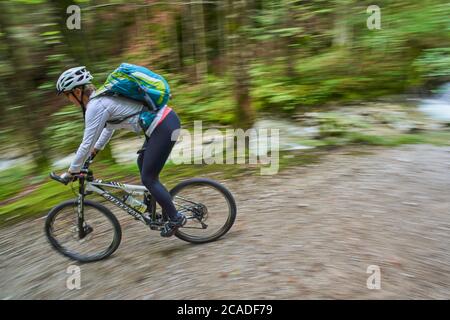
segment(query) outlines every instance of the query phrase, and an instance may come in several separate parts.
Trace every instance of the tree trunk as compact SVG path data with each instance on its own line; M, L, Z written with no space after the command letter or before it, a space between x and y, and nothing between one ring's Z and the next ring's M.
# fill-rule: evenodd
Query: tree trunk
M195 76L192 72L192 67L194 63L194 51L193 32L191 11L190 4L189 0L186 5L183 6L182 11L181 23L182 51L182 60L181 60L184 71L188 76L187 78L190 83L192 80Z
M171 14L172 18L171 23L167 23L167 36L169 45L171 48L169 51L170 56L169 58L170 64L170 68L171 72L175 73L179 73L181 71L180 52L178 37L178 27L177 20L175 17L174 13Z
M65 44L71 56L81 65L88 65L91 60L90 58L90 54L86 47L87 46L86 42L90 39L85 33L83 27L83 23L81 23L81 30L69 30L66 25L67 19L69 16L66 11L69 6L74 4L72 0L51 0L53 7L56 11L57 22L61 33L64 39ZM83 11L81 14L81 19L83 19Z
M294 35L286 37L285 46L286 68L286 74L288 78L293 79L297 78L296 67L295 69L296 63L296 49L293 47L296 43L296 37ZM286 28L296 28L295 13L295 9L289 0L284 2L287 10L286 14L285 25Z
M228 10L227 5L228 1L218 1L216 11L217 17L218 39L218 47L219 65L217 69L219 75L224 75L227 65L227 34L226 21L226 17Z
M27 149L31 153L35 166L34 168L35 172L41 172L47 169L51 163L48 154L48 148L45 143L43 135L43 129L45 125L40 116L41 104L33 93L37 89L33 87L33 71L31 67L30 51L23 42L22 38L14 35L13 26L10 19L14 15L7 4L4 3L0 8L0 19L1 29L7 42L7 58L15 71L15 75L12 75L6 88L9 97L14 104L22 107L18 109L17 121L21 131L25 131L28 142Z
M348 21L349 11L351 8L351 0L336 0L335 11L336 13L334 23L334 27L333 46L337 48L345 48L349 47L351 41L351 37L349 25Z
M195 59L195 64L196 78L195 76L197 82L203 82L207 74L207 64L206 45L205 24L204 20L203 3L192 3L190 5L192 10L192 14L194 25L194 31L193 33L194 37Z
M236 125L241 128L247 129L252 127L255 119L255 111L252 106L250 95L250 80L249 68L251 52L251 47L248 41L245 37L244 27L248 25L248 18L249 14L248 9L250 7L251 1L243 0L238 1L232 1L232 24L234 25L233 44L233 51L235 87L236 107Z

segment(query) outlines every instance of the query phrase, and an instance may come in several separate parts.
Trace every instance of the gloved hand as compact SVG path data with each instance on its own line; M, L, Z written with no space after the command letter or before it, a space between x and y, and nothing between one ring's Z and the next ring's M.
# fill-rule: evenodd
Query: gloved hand
M76 180L76 176L73 176L77 173L66 172L64 173L59 177L64 181L65 185L66 184L72 181L74 181Z

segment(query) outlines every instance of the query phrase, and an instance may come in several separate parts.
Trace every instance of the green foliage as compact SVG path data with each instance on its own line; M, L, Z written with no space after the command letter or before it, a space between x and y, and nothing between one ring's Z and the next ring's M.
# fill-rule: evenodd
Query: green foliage
M45 0L13 0L13 2L21 3L26 4L40 4L45 2Z
M21 190L28 184L25 178L30 172L30 168L23 166L17 166L6 170L0 171L0 201L3 201L13 196Z
M284 62L276 61L270 65L260 64L254 64L251 72L253 79L252 96L258 108L262 110L277 110L287 112L294 111L299 108L321 105L328 103L362 100L397 91L402 83L385 81L391 76L385 72L374 72L371 77L364 74L353 74L348 71L348 66L351 62L351 55L345 50L336 50L319 55L300 59L297 65L298 79L290 79L283 74Z
M175 79L171 82L172 91L174 96L170 103L181 117L184 124L188 124L196 120L201 120L207 123L219 123L225 125L233 123L234 117L235 103L233 97L233 91L230 87L229 83L226 79L209 76L207 82L197 85L187 84L183 84Z
M50 116L50 125L46 127L45 135L47 144L52 146L52 152L56 155L66 154L75 151L82 139L83 135L84 124L80 108L70 105L63 108Z
M308 86L303 86L292 82L282 74L283 64L280 62L268 65L258 63L253 65L250 71L253 79L252 86L252 97L256 106L260 110L279 110L285 112L293 111L295 109L299 106L307 104L309 101L304 94L308 90Z
M49 209L57 204L74 196L70 189L62 188L57 182L47 182L38 186L35 190L16 201L12 202L0 207L0 223L6 222L10 219L24 218L40 214L49 210Z
M426 77L439 78L439 77L444 78L450 79L450 48L433 48L431 49L424 50L422 54L415 60L414 64L418 69L420 73Z

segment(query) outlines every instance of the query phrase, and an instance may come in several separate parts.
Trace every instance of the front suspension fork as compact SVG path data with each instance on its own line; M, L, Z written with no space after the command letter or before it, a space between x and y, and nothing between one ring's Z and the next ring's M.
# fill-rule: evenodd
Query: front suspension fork
M86 234L84 226L85 222L84 221L84 196L83 194L79 194L77 201L77 217L78 233L79 239L83 239L86 235Z
M79 239L83 239L87 234L85 227L84 213L84 209L85 187L85 183L84 178L80 178L79 181L79 193L77 201L77 217L78 233Z

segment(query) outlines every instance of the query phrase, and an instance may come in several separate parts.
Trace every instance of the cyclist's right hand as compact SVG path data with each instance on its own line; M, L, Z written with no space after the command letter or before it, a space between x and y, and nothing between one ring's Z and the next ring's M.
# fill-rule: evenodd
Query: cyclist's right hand
M65 183L66 184L70 182L75 180L76 178L75 174L77 173L64 172L60 177Z
M56 173L52 172L51 171L50 176L51 178L66 185L70 182L76 180L77 176L76 175L69 172L66 172L61 175L57 175Z

